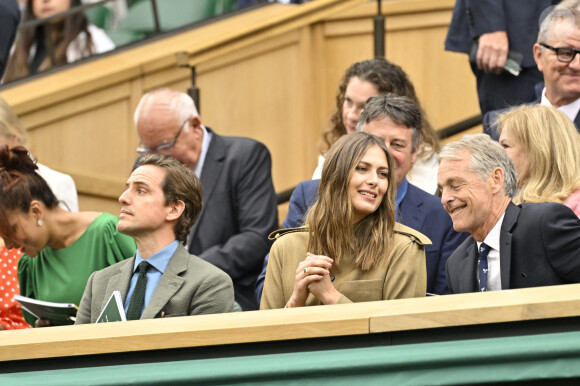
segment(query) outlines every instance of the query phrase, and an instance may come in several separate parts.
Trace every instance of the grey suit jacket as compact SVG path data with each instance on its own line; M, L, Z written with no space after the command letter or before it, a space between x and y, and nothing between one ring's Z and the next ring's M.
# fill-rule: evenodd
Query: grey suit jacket
M500 251L501 289L509 289L545 286L580 282L580 221L571 209L561 204L553 203L535 203L517 205L510 203L506 210L500 233ZM477 292L476 274L478 253L476 241L470 236L447 260L446 270L449 290L453 293Z
M219 269L195 256L189 254L180 244L171 259L140 319L150 319L160 316L162 311L167 317L232 312L234 308L234 298L232 282L228 275ZM128 291L136 256L132 258L113 265L92 274L89 279L78 310L76 324L94 323L112 294L114 290L119 290L124 303Z

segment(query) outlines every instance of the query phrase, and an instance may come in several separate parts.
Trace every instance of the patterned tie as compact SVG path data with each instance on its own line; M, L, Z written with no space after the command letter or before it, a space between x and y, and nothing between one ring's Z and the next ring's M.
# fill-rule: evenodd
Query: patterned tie
M486 292L487 290L488 266L488 262L487 258L488 254L491 249L491 247L484 243L482 243L479 248L478 264L479 284L479 292Z
M147 283L146 273L148 269L150 264L146 261L142 261L138 267L139 274L138 279L133 292L126 316L127 320L136 320L140 319L145 296L145 292Z

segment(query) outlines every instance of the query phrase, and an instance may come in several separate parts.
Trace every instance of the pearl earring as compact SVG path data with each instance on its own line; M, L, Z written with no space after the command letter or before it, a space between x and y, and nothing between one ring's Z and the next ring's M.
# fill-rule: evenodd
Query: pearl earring
M37 224L39 227L43 225L43 220L41 219L40 218L37 222Z

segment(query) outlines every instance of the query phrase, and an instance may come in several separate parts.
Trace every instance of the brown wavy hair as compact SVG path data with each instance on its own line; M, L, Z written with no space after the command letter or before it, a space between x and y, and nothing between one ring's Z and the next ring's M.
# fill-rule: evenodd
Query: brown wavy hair
M88 21L82 11L68 16L62 20L50 23L49 30L53 31L52 36L45 36L45 24L39 25L35 27L20 29L14 48L14 51L8 60L4 81L11 81L31 75L30 60L30 51L32 46L36 44L36 49L50 41L54 51L54 63L51 63L50 54L45 58L38 68L38 72L44 71L54 66L66 64L67 62L66 52L70 43L74 41L81 32L85 32L86 40L83 49L83 56L89 56L93 54L92 48L93 44L91 36L88 30ZM27 0L22 23L34 20L37 20L33 12L33 0ZM81 0L71 0L70 8L81 5Z
M385 144L379 137L361 132L356 132L340 137L329 150L324 164L317 200L307 214L305 224L308 228L309 235L308 250L313 253L331 256L337 263L344 255L352 255L356 266L362 270L369 270L378 262L388 256L392 247L393 232L395 221L395 204L396 186L393 159ZM377 210L353 225L353 208L348 193L348 185L355 169L368 149L375 146L379 147L385 153L389 170L388 188Z
M347 130L342 121L342 110L347 86L351 78L357 77L362 81L368 82L376 86L380 94L391 93L400 96L405 96L412 100L417 105L421 112L422 118L422 129L421 133L422 145L419 154L419 158L428 158L434 153L439 151L440 147L439 140L437 134L429 122L416 94L414 87L406 74L401 67L382 58L376 58L355 63L347 69L341 81L336 97L336 110L331 116L331 127L322 133L320 144L320 151L322 155L326 154L329 149L338 139L346 134Z

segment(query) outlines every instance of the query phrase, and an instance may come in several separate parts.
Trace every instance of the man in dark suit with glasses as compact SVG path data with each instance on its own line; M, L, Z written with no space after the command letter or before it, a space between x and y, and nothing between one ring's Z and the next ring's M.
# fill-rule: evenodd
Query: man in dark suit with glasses
M271 157L267 148L261 143L249 138L220 136L210 128L203 125L194 103L188 95L168 89L159 89L144 95L135 111L135 121L140 141L137 151L141 154L156 153L170 155L196 174L200 179L203 191L203 207L199 218L191 230L188 240L188 252L213 264L230 275L234 284L236 302L245 310L254 310L258 308L254 294L254 285L261 268L264 256L269 250L271 244L268 240L268 235L278 228L277 201L271 174Z

